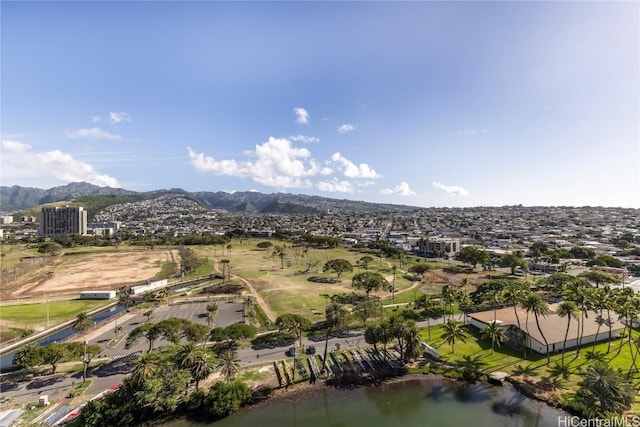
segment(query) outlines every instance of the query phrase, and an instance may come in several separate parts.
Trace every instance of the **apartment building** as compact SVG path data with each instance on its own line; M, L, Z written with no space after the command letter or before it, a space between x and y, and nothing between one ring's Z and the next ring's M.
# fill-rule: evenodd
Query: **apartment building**
M68 207L48 207L42 208L38 233L41 236L65 236L73 234L79 234L83 235L87 234L87 212L81 207Z

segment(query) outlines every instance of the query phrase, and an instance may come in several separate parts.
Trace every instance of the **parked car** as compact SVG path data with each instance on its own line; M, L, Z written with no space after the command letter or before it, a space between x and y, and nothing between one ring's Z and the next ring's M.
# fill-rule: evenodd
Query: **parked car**
M316 349L315 346L311 345L306 348L306 354L312 355L316 353Z
M296 355L296 349L295 347L291 347L285 352L286 356L291 357L295 357Z

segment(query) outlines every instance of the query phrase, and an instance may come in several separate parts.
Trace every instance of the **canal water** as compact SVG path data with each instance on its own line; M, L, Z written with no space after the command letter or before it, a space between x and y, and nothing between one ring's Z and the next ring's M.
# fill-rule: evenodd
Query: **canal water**
M468 384L433 378L420 378L399 381L378 386L364 387L348 390L321 387L291 393L285 396L272 398L255 406L243 408L238 412L220 421L208 423L196 422L182 419L165 423L162 427L193 427L197 426L234 427L296 427L356 426L377 427L397 426L404 427L443 427L448 426L465 427L539 427L558 426L559 419L565 420L568 414L527 398L509 386L500 387L482 383Z
M45 346L53 342L61 342L71 337L78 332L70 326L44 336L35 342L41 346ZM122 313L126 308L119 306L114 306L90 316L95 326L98 325ZM0 358L0 371L3 372L16 368L12 363L16 350L3 354Z

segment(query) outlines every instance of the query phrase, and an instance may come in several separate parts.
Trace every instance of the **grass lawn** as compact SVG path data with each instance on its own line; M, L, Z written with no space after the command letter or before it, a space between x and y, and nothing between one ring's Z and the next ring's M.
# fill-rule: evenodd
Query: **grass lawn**
M444 341L444 329L443 325L431 326L431 340L426 339L428 332L426 328L421 331L421 337L427 342L438 350L443 360L473 366L487 372L502 371L514 375L555 384L559 393L565 393L576 386L581 379L581 371L593 361L589 359L593 344L585 345L577 357L575 349L567 351L565 355L565 363L570 374L568 378L563 378L561 373L556 366L561 364L561 353L551 355L549 365L546 364L546 356L528 353L527 360L523 359L521 352L505 345L496 348L494 354L491 354L491 344L486 340L482 339L474 327L468 327L470 331L469 338L464 342L457 341L454 347L455 351L451 353L451 346ZM620 368L626 375L632 363L632 355L625 339L621 351L617 355L621 340L614 340L611 344L611 352L607 355L607 343L600 343L595 345L595 352L602 354L607 364L615 368ZM640 388L640 374L636 373L631 376L636 388ZM640 401L631 409L636 413L640 413ZM640 332L634 330L632 335L639 336Z
M27 304L0 306L0 319L27 325L34 324L42 324L46 322L47 312L47 305L49 310L49 319L51 323L57 323L74 318L79 313L83 311L89 311L105 305L113 301L99 300L71 300L69 301L52 301L47 304L42 303L34 304Z

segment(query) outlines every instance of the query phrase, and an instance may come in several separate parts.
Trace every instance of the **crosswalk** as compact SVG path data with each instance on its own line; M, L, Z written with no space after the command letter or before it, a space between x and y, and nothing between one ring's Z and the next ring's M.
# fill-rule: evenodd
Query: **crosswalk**
M137 352L119 354L111 357L111 361L113 362L118 361L127 361L136 357L142 353L142 351L135 351Z

